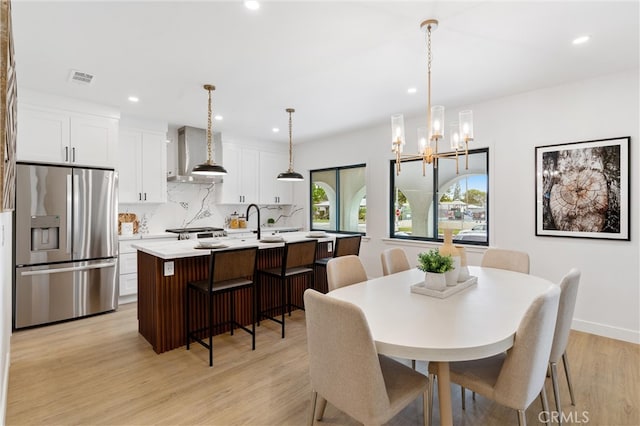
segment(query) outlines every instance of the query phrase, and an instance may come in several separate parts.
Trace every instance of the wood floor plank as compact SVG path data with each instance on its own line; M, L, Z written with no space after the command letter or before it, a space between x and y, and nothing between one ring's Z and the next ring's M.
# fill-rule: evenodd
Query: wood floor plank
M278 324L263 320L257 331L256 351L251 351L251 338L244 332L214 337L214 366L209 369L207 350L195 344L189 352L181 348L158 355L137 331L136 304L123 305L117 312L52 326L13 333L11 345L11 363L6 421L8 425L269 425L300 425L306 422L310 393L304 312L296 310L287 321L287 338L281 340ZM568 349L577 401L577 407L570 406L567 386L561 379L561 389L565 414L575 416L565 424L616 425L639 425L640 377L640 346L572 331ZM467 410L461 411L459 390L455 385L452 390L455 425L517 424L516 412L478 396L476 402L467 392ZM421 401L416 401L392 420L390 425L419 425L422 420ZM321 425L354 425L359 424L329 404ZM539 400L527 410L528 425L538 424ZM434 422L439 423L437 395L434 405ZM418 362L418 370L426 372L426 363ZM551 398L551 385L547 382L547 390ZM588 418L579 417L585 411Z

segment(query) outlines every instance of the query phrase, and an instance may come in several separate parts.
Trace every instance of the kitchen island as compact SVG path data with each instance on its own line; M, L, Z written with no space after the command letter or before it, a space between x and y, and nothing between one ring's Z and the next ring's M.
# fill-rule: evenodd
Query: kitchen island
M137 251L138 275L138 310L139 332L152 346L156 353L162 353L185 345L184 301L187 282L208 278L208 262L210 250L196 248L201 241L209 242L215 239L199 239L201 240L148 241L143 241L132 245ZM255 236L232 237L215 238L228 248L255 246L259 247L257 269L280 267L284 249L284 242L259 242ZM267 278L261 278L257 285L261 286L261 305L263 309L279 305L280 295L280 288L276 282ZM244 289L237 292L235 300L235 311L238 322L246 325L251 323L251 289ZM228 294L214 297L214 323L224 322L228 315ZM317 258L330 256L336 235L327 234L326 237L318 238ZM206 318L206 307L204 299L195 299L190 307L192 319L196 323L202 323ZM302 294L306 288L302 279L293 279L292 302L302 306ZM290 232L280 234L287 243L309 238L307 232ZM214 335L229 331L228 326L220 326L214 330ZM320 279L320 291L326 291L325 279ZM325 272L323 267L316 274Z

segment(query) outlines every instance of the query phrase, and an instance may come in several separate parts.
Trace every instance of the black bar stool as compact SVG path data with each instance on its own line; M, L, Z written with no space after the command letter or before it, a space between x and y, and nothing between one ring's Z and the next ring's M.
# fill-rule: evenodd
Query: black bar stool
M279 281L281 286L281 300L279 305L263 310L260 304L261 297L258 295L258 322L263 318L269 319L282 325L282 338L285 338L285 312L289 312L290 316L292 306L302 309L305 307L293 304L291 299L292 289L292 279L301 276L308 276L309 280L307 288L314 288L314 271L313 266L316 258L317 240L312 239L297 242L285 243L282 263L280 267L261 270L258 271L261 275L275 279ZM281 309L281 320L272 315L268 315L268 312Z
M229 334L233 335L236 326L252 335L252 350L255 350L256 296L255 275L258 247L247 247L238 249L218 250L212 250L210 256L209 275L208 279L187 283L185 302L185 323L186 347L189 351L191 339L196 341L209 350L209 365L212 366L213 360L213 327L228 324L232 327ZM251 329L237 322L235 316L235 292L245 288L252 288L251 319ZM191 330L190 305L192 292L203 294L207 301L207 325L198 329ZM213 310L214 294L229 293L229 317L227 321L217 324L213 323ZM199 337L206 331L208 336L208 343Z
M326 267L329 260L336 257L351 255L359 255L359 250L360 248L362 235L358 234L356 235L352 235L341 237L336 237L333 255L329 257L318 259L314 262L317 269L317 273L320 274L319 278L322 278L320 286L323 284L327 285L326 271Z

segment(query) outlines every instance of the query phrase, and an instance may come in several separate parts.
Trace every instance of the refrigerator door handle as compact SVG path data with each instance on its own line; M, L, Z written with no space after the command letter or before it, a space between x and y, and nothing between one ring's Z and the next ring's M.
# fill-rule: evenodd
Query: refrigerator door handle
M74 218L73 223L73 258L77 257L77 253L83 248L83 242L81 239L81 234L80 230L84 223L81 224L80 207L80 180L79 176L75 172L72 175L73 182L72 193L73 204L72 209L73 212L71 216Z
M66 202L67 206L66 219L66 253L69 254L71 253L72 236L72 178L71 174L66 176Z
M82 266L61 268L55 269L48 269L32 271L25 271L21 272L21 276L25 276L44 275L67 272L80 271L105 268L117 266L115 260L114 262L102 263Z

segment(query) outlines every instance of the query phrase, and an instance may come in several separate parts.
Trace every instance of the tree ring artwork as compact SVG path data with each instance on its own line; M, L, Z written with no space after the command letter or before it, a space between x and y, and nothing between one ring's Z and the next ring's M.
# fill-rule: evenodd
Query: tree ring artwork
M630 138L622 138L583 142L542 147L536 147L536 235L562 236L629 240L629 146Z

